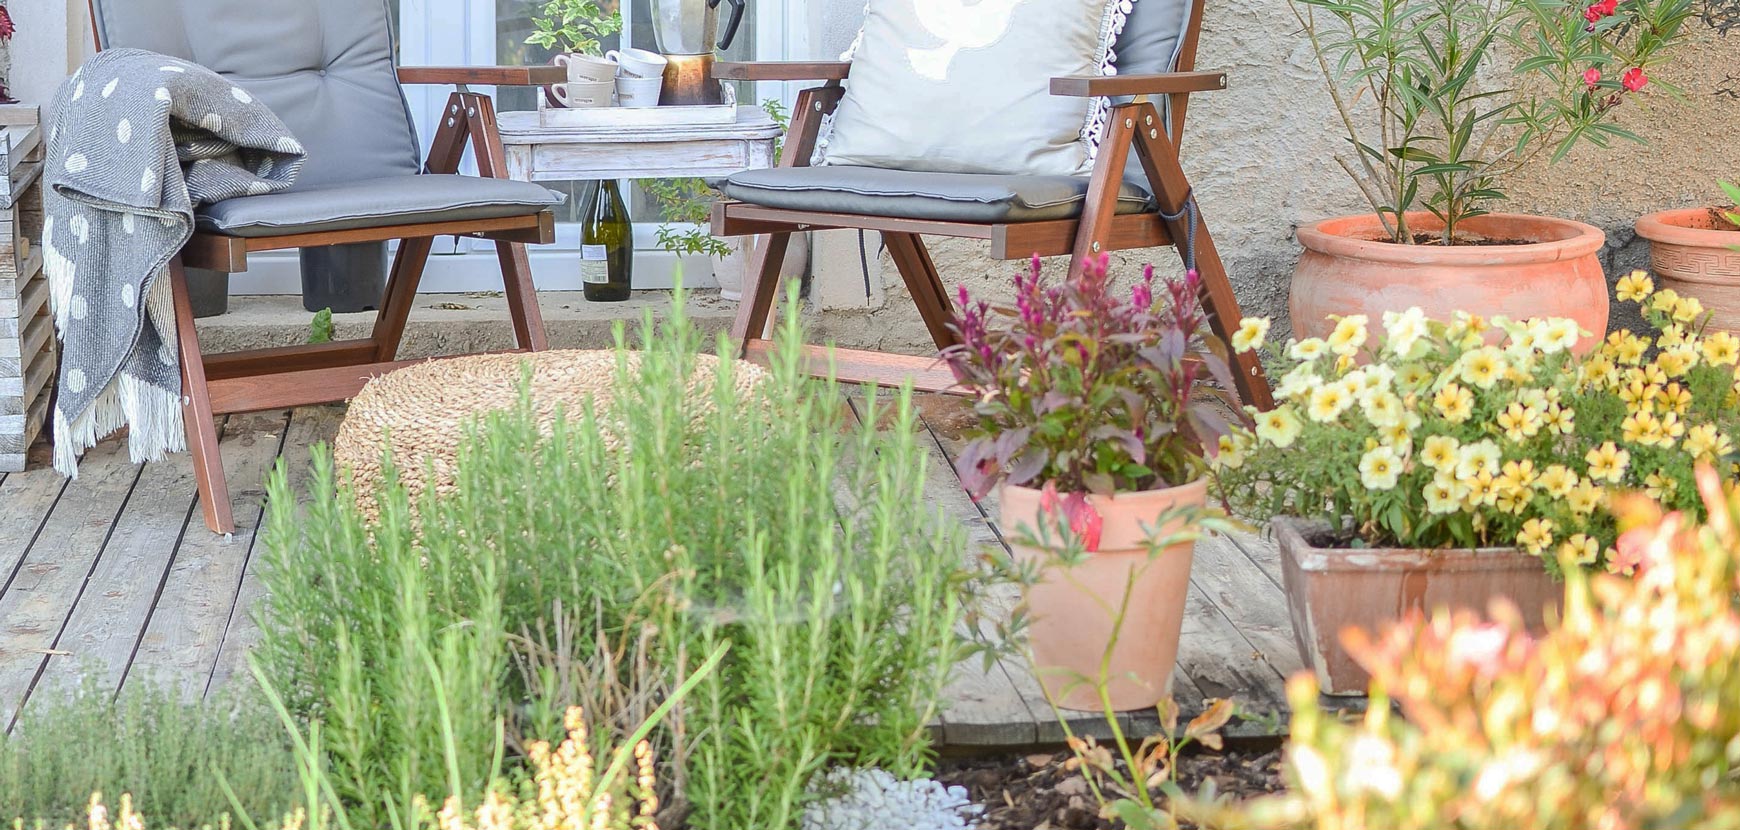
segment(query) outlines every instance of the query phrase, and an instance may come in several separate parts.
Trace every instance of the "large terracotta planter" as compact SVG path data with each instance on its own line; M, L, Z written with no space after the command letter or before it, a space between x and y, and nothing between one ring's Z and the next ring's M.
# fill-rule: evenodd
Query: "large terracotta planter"
M1030 616L1028 635L1040 679L1055 703L1069 709L1098 710L1102 708L1094 682L1115 628L1115 611L1129 586L1130 598L1107 674L1112 709L1123 712L1150 708L1169 695L1189 582L1193 543L1178 544L1151 558L1144 543L1165 512L1177 506L1203 506L1208 486L1205 479L1179 487L1106 497L1088 496L1103 522L1099 549L1078 565L1064 566L1052 553L1012 542L1016 559L1040 568L1041 579L1023 597ZM1001 491L1001 522L1006 534L1036 536L1041 514L1039 489L1005 485Z
M1531 630L1542 632L1550 609L1555 616L1563 601L1563 586L1545 571L1540 559L1515 548L1452 549L1444 550L1315 547L1308 539L1322 526L1280 517L1271 522L1283 562L1283 580L1296 642L1303 663L1315 673L1322 693L1330 695L1363 695L1370 677L1342 647L1341 632L1351 626L1374 632L1412 611L1467 610L1485 615L1493 599L1506 598L1520 610Z
M1696 297L1712 315L1711 326L1732 332L1740 332L1740 249L1740 229L1724 218L1721 211L1704 208L1693 208L1659 212L1642 217L1635 225L1637 234L1651 242L1651 267L1663 288L1670 288L1681 294Z
M1517 320L1542 317L1570 317L1595 336L1582 341L1591 349L1606 332L1609 306L1608 287L1598 253L1606 240L1601 229L1571 220L1515 214L1494 214L1468 219L1461 224L1469 233L1492 239L1526 239L1529 244L1436 246L1387 243L1377 216L1366 214L1322 221L1297 231L1304 251L1294 271L1289 308L1295 337L1324 337L1334 328L1329 315L1366 314L1376 326L1385 311L1402 311L1417 305L1432 319L1449 320L1458 309L1484 316L1504 315ZM1410 225L1422 233L1442 231L1443 224L1429 214L1409 214Z

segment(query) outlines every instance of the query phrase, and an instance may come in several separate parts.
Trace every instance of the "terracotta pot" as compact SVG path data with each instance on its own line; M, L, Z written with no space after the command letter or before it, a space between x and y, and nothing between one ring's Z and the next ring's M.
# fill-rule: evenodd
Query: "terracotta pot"
M1075 566L1064 566L1048 551L1014 543L1010 546L1018 560L1041 568L1041 579L1023 597L1030 615L1029 640L1041 680L1055 703L1068 709L1097 710L1102 708L1094 682L1116 625L1115 613L1129 585L1130 599L1107 675L1112 708L1121 712L1150 708L1169 695L1189 580L1194 543L1178 544L1151 558L1144 543L1165 512L1177 506L1203 506L1208 486L1205 479L1175 488L1088 498L1103 520L1099 549ZM1040 517L1040 490L1006 485L1001 489L1001 521L1006 535L1037 535Z
M1663 288L1670 288L1681 294L1696 297L1712 313L1711 326L1732 332L1740 332L1740 249L1740 229L1717 212L1705 207L1657 212L1639 219L1635 226L1637 234L1651 242L1651 267Z
M1563 602L1563 586L1546 572L1540 559L1516 548L1449 549L1445 550L1314 547L1307 538L1324 526L1287 518L1275 518L1272 524L1283 562L1284 587L1297 646L1303 663L1315 673L1322 693L1329 695L1364 695L1370 676L1344 649L1340 633L1351 626L1375 632L1412 611L1467 610L1485 615L1493 599L1506 598L1520 610L1531 631L1542 633L1549 610L1555 617Z
M1329 315L1366 314L1376 326L1384 313L1419 306L1429 318L1449 320L1457 309L1489 317L1502 314L1518 320L1542 317L1569 317L1595 336L1584 340L1581 352L1594 347L1606 331L1609 307L1608 287L1598 253L1606 240L1601 229L1571 220L1515 214L1491 214L1463 221L1466 232L1492 239L1526 239L1529 244L1442 246L1387 243L1378 218L1371 213L1325 220L1297 231L1304 250L1294 272L1289 308L1295 337L1327 337L1333 327ZM1409 214L1409 221L1419 232L1441 232L1443 224L1428 213Z

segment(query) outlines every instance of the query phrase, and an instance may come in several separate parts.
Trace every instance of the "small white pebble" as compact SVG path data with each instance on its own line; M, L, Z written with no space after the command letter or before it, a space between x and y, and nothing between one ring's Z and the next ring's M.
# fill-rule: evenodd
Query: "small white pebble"
M971 802L963 787L947 787L932 779L900 780L884 770L836 768L826 773L812 786L832 792L844 791L806 807L801 830L966 830L976 825L983 808Z

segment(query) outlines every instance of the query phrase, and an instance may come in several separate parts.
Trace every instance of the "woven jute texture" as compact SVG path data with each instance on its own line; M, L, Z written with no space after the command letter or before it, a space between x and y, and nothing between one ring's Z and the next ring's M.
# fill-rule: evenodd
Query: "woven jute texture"
M378 518L377 498L382 478L383 445L390 445L394 465L414 504L431 486L438 495L453 492L456 458L469 426L489 413L517 409L525 365L531 367L529 395L540 429L548 435L559 411L572 423L582 419L588 399L602 418L614 393L617 371L616 353L609 351L556 350L527 354L480 355L437 360L402 368L371 380L351 402L334 444L334 462L352 483L359 510L371 521ZM698 355L687 389L697 422L710 411L720 361L712 355ZM749 393L767 377L763 368L739 360L732 376L739 393ZM630 354L627 361L631 373L638 362L638 355Z

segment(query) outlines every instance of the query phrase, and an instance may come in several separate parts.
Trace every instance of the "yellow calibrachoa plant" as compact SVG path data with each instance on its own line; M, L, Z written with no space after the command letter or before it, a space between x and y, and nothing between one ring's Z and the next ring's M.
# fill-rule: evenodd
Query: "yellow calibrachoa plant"
M1656 290L1649 276L1639 271L1620 280L1619 297L1638 304L1659 333L1654 338L1620 330L1576 353L1585 336L1574 321L1552 318L1518 321L1459 313L1451 321L1429 321L1418 308L1386 313L1378 326L1361 314L1338 319L1328 340L1290 341L1278 349L1277 408L1253 415L1254 429L1228 436L1215 463L1220 490L1237 512L1251 519L1287 515L1331 521L1351 544L1421 548L1498 546L1525 548L1555 568L1560 557L1589 566L1607 563L1615 531L1605 505L1610 491L1644 490L1672 509L1698 510L1691 479L1695 462L1715 462L1732 475L1740 402L1740 337L1704 328L1708 316L1696 299ZM1244 351L1263 349L1268 321L1245 321L1238 346Z

